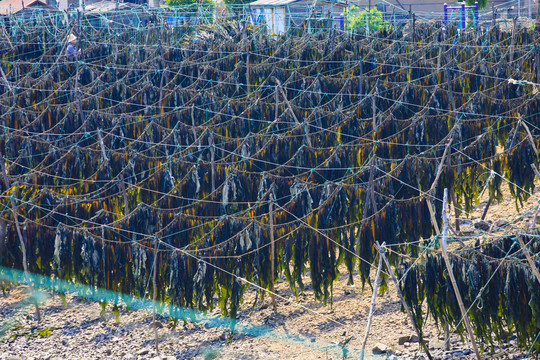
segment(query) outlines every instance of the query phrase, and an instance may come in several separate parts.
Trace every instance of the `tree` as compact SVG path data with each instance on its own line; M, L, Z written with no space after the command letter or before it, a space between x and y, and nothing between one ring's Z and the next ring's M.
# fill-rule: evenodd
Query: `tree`
M187 6L197 4L211 4L214 2L211 0L167 0L166 3L168 6L173 7Z
M487 7L488 3L488 0L465 0L467 6L474 6L475 2L478 2L479 8L479 9L483 9Z
M372 8L371 11L368 9L360 10L360 8L356 6L352 5L349 9L346 10L347 28L351 31L366 31L368 23L369 25L369 31L373 31L376 32L390 25L387 22L383 20L383 14L376 8Z

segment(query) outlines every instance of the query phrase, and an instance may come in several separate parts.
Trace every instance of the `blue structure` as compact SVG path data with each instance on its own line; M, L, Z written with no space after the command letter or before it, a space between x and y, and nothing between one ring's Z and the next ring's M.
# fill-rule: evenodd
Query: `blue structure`
M445 4L444 2L444 23L445 27L447 27L448 21L448 10L461 10L461 28L464 29L466 28L466 13L467 9L474 9L474 18L475 26L478 26L479 16L479 12L478 1L477 3L476 1L474 6L466 6L466 2L462 2L459 6L449 7L446 2Z

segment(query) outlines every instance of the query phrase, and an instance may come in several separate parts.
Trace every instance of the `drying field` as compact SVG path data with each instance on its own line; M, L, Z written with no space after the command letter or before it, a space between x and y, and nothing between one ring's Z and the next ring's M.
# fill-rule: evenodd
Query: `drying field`
M367 348L369 354L378 339L406 358L422 355L422 339L434 357L474 357L470 345L459 345L472 334L487 356L522 356L540 351L540 279L535 278L540 247L535 228L536 205L534 165L538 166L539 133L540 30L533 27L502 26L461 31L438 24L417 24L412 33L391 26L369 36L332 31L295 31L278 38L236 22L169 27L165 17L155 15L145 27L113 26L114 20L97 27L95 18L80 16L70 25L59 15L32 20L10 17L0 24L0 172L0 274L5 281L25 282L67 296L67 310L57 296L40 305L43 321L38 324L24 315L34 307L20 307L23 288L16 288L1 300L4 329L3 353L37 357L151 357L156 325L162 354L182 358L331 358L360 356L373 287L381 292ZM64 56L67 35L77 33L83 53L75 59ZM410 314L400 312L394 274ZM447 323L452 350L445 353L442 325ZM276 295L278 312L272 311L271 295ZM157 326L151 316L154 306L159 314ZM480 219L488 202L487 222Z

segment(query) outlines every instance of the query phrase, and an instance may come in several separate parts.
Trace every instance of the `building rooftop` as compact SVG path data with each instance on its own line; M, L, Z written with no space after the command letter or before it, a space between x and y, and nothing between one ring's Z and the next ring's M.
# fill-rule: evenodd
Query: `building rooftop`
M284 6L289 5L294 3L307 2L313 3L313 0L258 0L249 4L249 6L260 7ZM340 6L345 6L348 4L344 1L336 0L317 0L317 3L324 4L332 4Z
M0 0L0 15L16 14L20 12L26 8L36 7L40 7L49 10L56 10L55 8L49 5L43 0Z

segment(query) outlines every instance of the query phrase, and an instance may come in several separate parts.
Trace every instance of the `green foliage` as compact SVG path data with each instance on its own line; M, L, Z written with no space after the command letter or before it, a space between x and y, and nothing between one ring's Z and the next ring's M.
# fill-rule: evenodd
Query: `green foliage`
M224 3L227 4L233 5L240 4L248 4L254 1L255 0L224 0Z
M479 9L483 9L487 7L488 3L488 0L469 0L465 0L467 6L474 6L475 2L477 1L479 6Z
M166 4L171 7L176 7L192 5L197 4L211 4L214 2L211 0L201 0L203 1L195 0L166 0Z
M348 9L346 11L346 16L347 26L348 30L353 31L366 31L368 23L369 25L369 31L378 31L389 26L389 23L384 21L382 12L375 8L372 8L371 11L367 9L362 10L358 7L353 5Z
M119 324L120 315L120 311L117 304L116 303L113 307L112 312L115 318L117 324L118 322Z

